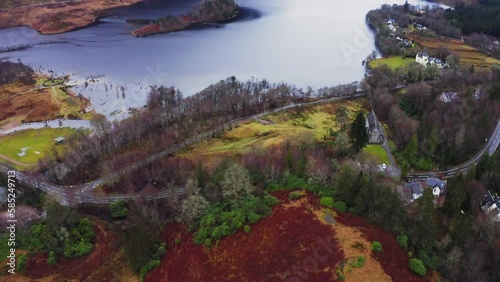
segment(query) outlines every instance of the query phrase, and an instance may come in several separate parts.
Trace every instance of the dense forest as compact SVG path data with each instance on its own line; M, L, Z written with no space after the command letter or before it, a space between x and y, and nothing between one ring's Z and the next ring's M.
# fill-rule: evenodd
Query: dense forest
M170 148L189 138L211 129L220 128L226 123L239 118L271 110L301 99L310 99L313 90L304 91L286 83L271 84L266 80L257 80L253 79L245 82L238 81L234 76L208 87L195 95L183 98L182 93L172 87L156 86L151 89L146 109L126 120L113 124L109 123L105 118L99 117L91 121L98 133L91 136L77 135L67 140L68 148L62 155L55 151L39 163L40 170L51 180L69 184L86 181L118 171L134 162L144 159L144 157ZM357 83L321 89L321 96L326 97L350 96L355 93L357 88ZM62 177L59 171L64 170L68 172Z
M0 86L7 84L15 83L17 82L25 84L32 84L35 82L33 78L34 72L32 68L20 62L15 63L8 61L4 61L0 59Z
M480 0L478 5L465 5L462 3L458 3L453 10L450 9L446 11L446 18L453 24L461 29L464 34L481 33L496 36L500 36L500 0Z
M396 154L401 154L400 161L409 162L409 166L422 170L429 170L436 166L443 168L457 164L470 158L480 149L493 130L500 115L499 90L496 82L500 77L495 73L477 73L466 70L448 70L431 82L420 82L411 84L407 86L403 95L389 91L391 87L403 78L415 67L418 73L419 65L406 67L393 71L386 67L374 69L366 80L371 90L373 106L380 120L384 121L390 128L391 136L394 141ZM443 93L454 93L454 101L445 102L441 100Z

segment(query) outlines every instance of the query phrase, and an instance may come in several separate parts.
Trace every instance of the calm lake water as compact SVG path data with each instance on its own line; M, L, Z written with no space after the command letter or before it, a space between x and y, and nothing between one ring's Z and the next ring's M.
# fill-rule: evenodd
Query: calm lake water
M125 20L132 17L150 18L186 12L196 0L157 0L113 10L115 16L101 19L100 23L91 27L59 35L44 36L24 27L0 30L0 46L5 47L19 44L64 41L64 43L37 45L27 50L0 54L13 60L19 59L37 69L41 68L45 72L52 70L59 74L72 74L72 83L77 84L75 91L89 97L95 109L115 119L121 117L129 107L139 107L146 102L147 85L174 85L188 96L221 79L234 75L239 79L265 78L273 82L285 81L300 87L310 86L316 88L362 80L365 68L360 63L374 50L373 35L364 22L367 11L384 5L385 0L358 0L353 2L336 0L238 0L243 12L237 21L222 25L211 25L203 28L159 35L143 38L134 38L128 33L137 27L127 24ZM96 82L84 87L85 78L93 75L105 75ZM410 1L411 4L425 5L430 4L422 1ZM398 0L394 3L403 4L405 0Z

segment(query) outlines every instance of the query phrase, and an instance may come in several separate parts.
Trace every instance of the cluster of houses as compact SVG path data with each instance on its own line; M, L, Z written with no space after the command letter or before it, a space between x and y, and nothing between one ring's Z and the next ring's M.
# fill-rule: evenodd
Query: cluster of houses
M497 195L493 196L488 190L488 192L483 198L480 204L481 209L488 215L492 217L493 221L498 222L500 222L500 197L496 196Z
M395 33L397 30L396 26L395 25L395 21L393 19L389 19L387 22L387 26L391 32Z
M436 68L444 68L445 66L445 64L440 59L432 57L431 58L427 52L420 52L416 54L415 60L416 62L426 67L429 66L434 65L438 67Z
M438 96L438 100L441 102L446 103L450 103L459 102L462 100L461 99L457 92L443 92L442 94ZM476 100L481 99L484 95L487 92L481 87L477 87L472 94L472 98Z
M411 203L418 199L418 198L422 197L424 189L432 189L432 192L435 197L438 197L443 194L446 190L446 181L434 178L429 178L422 181L417 181L406 183L398 189L400 195L406 203Z

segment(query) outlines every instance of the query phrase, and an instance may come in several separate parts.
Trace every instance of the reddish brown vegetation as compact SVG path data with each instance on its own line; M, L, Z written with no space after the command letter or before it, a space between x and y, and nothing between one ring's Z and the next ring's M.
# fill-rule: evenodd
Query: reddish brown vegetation
M379 262L386 273L395 281L403 281L407 282L414 281L421 281L423 280L409 270L409 259L406 251L398 245L394 235L386 231L382 228L368 223L368 221L364 218L347 213L338 212L338 215L335 219L340 223L345 225L357 227L366 237L367 241L377 241L382 244L383 250L381 253L374 256Z
M65 32L88 25L95 21L105 10L122 6L130 5L142 1L140 0L109 0L105 1L97 0L89 0L87 1L51 3L47 4L23 6L4 10L0 10L0 28L19 26L28 26L44 34L52 34Z
M147 277L147 281L200 281L209 277L213 281L280 281L300 275L310 281L335 281L335 265L343 259L343 254L333 239L331 229L327 226L319 223L313 213L299 205L294 206L278 205L273 211L272 215L253 225L250 234L241 231L221 241L219 245L210 249L192 243L192 234L187 231L185 226L178 224L169 225L161 238L168 243L169 249L160 266L152 271ZM281 192L276 195L282 202L288 202L288 192ZM318 205L318 199L309 194L307 200ZM182 243L177 246L173 243L176 238L181 238ZM322 255L321 259L315 261L315 251ZM318 268L312 269L316 264Z
M240 231L233 235L220 241L219 245L209 249L192 243L192 234L187 231L184 225L177 223L168 226L162 236L162 240L168 243L168 250L160 266L151 271L147 277L146 281L201 281L207 279L213 281L286 281L293 278L297 281L337 281L336 270L339 264L344 258L344 252L335 240L335 225L322 224L314 212L320 210L319 199L310 193L302 200L292 201L288 199L289 191L282 191L275 194L282 203L275 207L271 216L253 225L250 234ZM376 258L386 273L395 281L422 281L408 270L408 255L396 242L395 237L381 228L370 225L365 219L345 213L339 213L335 220L344 225L358 227L368 240L376 240L382 243L384 251ZM178 237L182 242L177 246L174 242ZM351 275L356 276L355 271Z

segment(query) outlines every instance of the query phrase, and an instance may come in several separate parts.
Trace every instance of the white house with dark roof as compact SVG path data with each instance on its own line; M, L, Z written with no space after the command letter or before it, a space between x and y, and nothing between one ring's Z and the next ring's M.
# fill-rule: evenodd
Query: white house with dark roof
M404 185L404 189L407 189L412 193L413 201L418 199L418 198L422 197L423 193L423 188L421 183L419 182L412 182L408 183L405 183Z
M429 178L425 181L425 185L431 188L432 188L433 194L436 197L440 196L445 190L446 188L446 181L434 178Z
M500 198L496 196L493 196L489 190L486 195L483 198L480 204L481 209L487 214L492 217L493 221L498 222L500 222Z
M431 58L427 52L420 52L416 54L415 60L416 62L426 67L429 66L434 65L438 67L436 68L444 68L444 64L441 60L437 58L432 57Z
M457 92L443 92L439 97L439 99L440 101L445 103L458 102L460 101L460 97L458 96Z
M416 54L415 60L416 62L422 65L427 66L428 61L429 57L429 56L427 52L420 52Z

